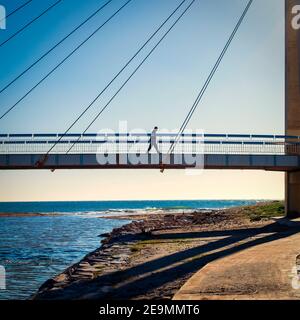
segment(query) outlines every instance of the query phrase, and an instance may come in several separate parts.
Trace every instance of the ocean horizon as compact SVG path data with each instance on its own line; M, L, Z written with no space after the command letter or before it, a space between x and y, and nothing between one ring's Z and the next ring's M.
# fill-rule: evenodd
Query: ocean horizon
M138 210L150 211L157 210L175 210L212 209L219 209L245 205L250 205L262 201L266 201L261 199L257 200L239 200L124 200L86 201L30 201L22 202L18 201L14 202L0 202L0 213L52 213L50 214L57 213L64 214L71 213L97 213L130 212Z

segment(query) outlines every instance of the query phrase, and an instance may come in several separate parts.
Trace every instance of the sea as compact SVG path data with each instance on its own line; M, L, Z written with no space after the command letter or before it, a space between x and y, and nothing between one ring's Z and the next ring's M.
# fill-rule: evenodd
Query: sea
M58 274L71 265L82 259L85 255L99 247L102 239L101 234L109 232L114 228L130 222L130 220L105 219L105 216L132 215L138 214L157 213L165 211L176 212L185 212L227 208L244 205L255 204L258 200L181 200L159 201L89 201L67 202L0 202L0 212L12 214L7 217L0 217L0 300L25 300L30 298L46 280ZM21 217L14 217L12 213L26 213ZM25 215L29 213L41 213L37 216Z

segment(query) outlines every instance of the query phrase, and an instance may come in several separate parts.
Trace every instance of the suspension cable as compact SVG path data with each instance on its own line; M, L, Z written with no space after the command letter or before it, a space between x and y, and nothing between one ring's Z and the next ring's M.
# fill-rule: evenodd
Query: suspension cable
M114 17L133 0L129 0L124 4L116 11L103 23L91 34L82 42L69 54L58 64L45 76L35 85L24 95L13 105L3 114L1 115L0 120L1 120L10 112L22 101L32 92L42 83L52 74L77 51L101 29Z
M48 152L48 153L52 151L53 149L63 138L74 126L83 116L94 104L103 94L119 76L127 67L138 55L166 24L182 6L187 0L183 0L173 11L160 25L156 30L144 43L137 51L126 63L121 69L104 88L91 102L84 110L75 120L68 128L60 137L51 148Z
M48 12L62 1L63 0L58 0L49 7L46 9L32 20L26 24L21 28L4 41L1 44L0 42L0 47L7 43L14 38L28 27L34 23L36 21L43 16Z
M2 18L0 21L1 22L5 19L9 18L10 16L14 14L20 10L28 4L32 2L34 0L28 0L28 1L21 5L5 16L5 18Z
M74 146L80 139L89 129L95 122L99 117L111 103L120 92L141 67L148 59L152 54L159 46L171 31L191 7L195 2L197 0L192 0L190 4L188 6L180 15L171 26L164 34L157 43L146 56L142 61L131 74L127 79L121 86L108 102L93 119L86 128L78 139L73 143L69 149L66 154L68 154Z
M228 40L219 57L216 62L207 79L192 106L188 114L182 124L178 133L176 137L172 143L167 153L167 155L172 153L173 152L175 147L178 142L180 137L186 128L194 113L196 109L203 97L208 87L216 72L226 53L230 45L241 25L243 21L253 2L253 0L249 0L249 1L240 18ZM164 168L160 171L163 172Z
M21 73L6 85L1 89L0 88L0 93L1 93L11 86L14 83L31 69L49 54L66 40L72 35L79 29L89 21L110 3L113 1L109 0L104 4L100 7L87 18L69 33L58 42L51 48L33 63L28 67Z

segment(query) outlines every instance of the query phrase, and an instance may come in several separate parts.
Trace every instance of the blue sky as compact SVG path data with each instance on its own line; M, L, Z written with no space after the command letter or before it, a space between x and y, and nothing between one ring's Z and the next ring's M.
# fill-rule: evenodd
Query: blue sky
M104 127L116 128L119 120L127 120L131 128L141 127L150 129L154 124L171 129L178 127L203 84L209 72L232 30L247 1L241 0L198 0L161 46L91 129L95 132ZM283 22L282 17L283 1L278 0L255 1L248 15L218 72L190 124L190 128L200 128L210 132L244 132L279 133L283 131L283 89L284 81L283 58ZM17 132L62 131L98 93L180 1L170 0L134 0L56 72L27 98L1 122L1 131ZM58 6L21 34L0 49L1 62L0 86L4 85L66 34L105 1L95 0L84 1L64 0ZM0 96L0 111L7 109L57 63L115 10L123 4L126 0L114 0L110 5L87 25L20 80ZM35 1L9 19L6 32L0 32L0 38L4 39L29 20L55 1L51 0ZM109 98L133 68L149 50L151 44L139 57L135 64L121 77L78 125L73 131L82 131L90 119ZM9 11L24 1L3 1Z
M172 130L179 127L198 93L246 5L247 0L197 0L193 7L169 35L164 42L90 130L96 132L103 128L117 129L119 120L128 120L129 129L140 128L149 130L155 125ZM217 73L190 123L189 128L221 133L284 133L284 43L283 0L255 0L247 16ZM45 82L11 112L0 124L0 132L63 132L158 26L181 1L177 0L134 0ZM5 85L101 5L105 0L74 1L64 0L58 6L0 49L1 64L0 87ZM15 102L58 62L123 4L126 0L115 0L91 21L16 83L0 95L0 107L1 113ZM52 0L34 1L7 20L7 30L0 32L0 42L56 1ZM130 72L151 48L151 43L134 63L75 127L72 132L82 132L92 118L111 96ZM0 173L4 182L11 186L12 195L7 193L2 198L24 199L14 185L18 183L25 187L28 174L37 181L44 173ZM269 179L270 188L277 181L275 197L282 194L282 175L274 173ZM101 173L108 183L116 174L123 184L132 173ZM5 5L8 13L25 0L1 0L0 4ZM58 173L55 178L46 176L45 183L60 184L64 174ZM247 189L244 198L258 196ZM211 173L206 173L209 185L214 181ZM85 173L74 173L73 178L79 177L78 184ZM148 173L140 180L147 185ZM264 179L260 172L258 182ZM114 198L113 193L105 198ZM25 198L32 199L29 193Z

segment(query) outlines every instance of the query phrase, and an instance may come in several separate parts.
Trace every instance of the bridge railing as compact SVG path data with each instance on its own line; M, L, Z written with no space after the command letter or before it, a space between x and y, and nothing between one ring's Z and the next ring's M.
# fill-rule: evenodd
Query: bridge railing
M60 139L61 139L50 153L56 153L63 154L68 152L72 154L103 153L103 154L124 153L143 153L147 152L150 140L150 134L136 133L127 133L87 134L83 135L79 134L69 134L65 135L61 134L44 133L40 134L0 134L0 154L36 154L47 153L50 148ZM285 154L287 153L300 155L300 137L296 136L270 135L207 134L182 134L175 146L174 153L195 154ZM177 134L161 133L156 136L160 153L167 153Z

